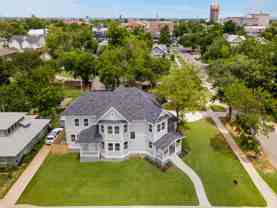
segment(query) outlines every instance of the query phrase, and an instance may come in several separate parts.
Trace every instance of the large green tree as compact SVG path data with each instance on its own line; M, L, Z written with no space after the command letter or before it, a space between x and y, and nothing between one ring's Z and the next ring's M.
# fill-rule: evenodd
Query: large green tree
M89 80L93 78L93 77L97 75L96 67L97 63L96 58L91 54L87 52L77 50L73 50L73 51L63 53L60 57L60 62L61 66L63 66L65 70L71 73L76 78L81 78L84 84L84 89L88 89L87 88L89 84Z
M176 111L179 124L182 120L182 115L186 112L192 111L198 109L204 105L205 101L204 89L201 85L201 81L196 74L192 66L187 64L184 68L171 70L170 74L161 78L160 84L155 90L154 88L154 93L165 99L173 105Z

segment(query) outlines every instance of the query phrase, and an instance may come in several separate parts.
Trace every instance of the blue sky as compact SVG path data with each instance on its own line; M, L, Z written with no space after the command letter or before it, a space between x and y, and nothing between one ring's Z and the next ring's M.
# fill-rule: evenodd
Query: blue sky
M121 14L125 17L155 17L158 12L160 17L179 18L187 18L208 17L210 0L1 0L0 16L29 16L34 13L36 16L47 17L51 16L58 17L83 17L87 16L94 17L117 17ZM221 7L221 16L225 16L244 15L252 11L258 11L262 10L271 13L273 17L277 17L277 0L219 0Z

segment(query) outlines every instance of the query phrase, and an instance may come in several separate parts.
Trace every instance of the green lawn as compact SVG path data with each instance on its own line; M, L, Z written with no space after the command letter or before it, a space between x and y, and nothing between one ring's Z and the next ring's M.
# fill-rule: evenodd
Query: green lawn
M127 161L119 162L80 163L76 154L70 154L62 156L50 155L44 163L24 192L18 203L23 204L25 203L44 206L51 205L144 205L196 205L198 204L194 189L192 184L188 177L175 168L171 168L166 172L161 171L148 162L142 159L131 159Z
M218 135L217 129L207 120L203 120L194 123L188 124L188 128L186 131L187 139L186 146L188 146L191 151L184 159L199 175L203 182L209 199L212 205L221 206L265 206L266 204L264 200L239 162L225 143L222 147L222 140L217 146L221 146L220 148L214 148L215 145L211 145L210 141ZM239 183L235 186L234 180L235 180Z
M277 171L271 172L266 172L259 170L260 175L263 177L263 178L275 192L277 195Z

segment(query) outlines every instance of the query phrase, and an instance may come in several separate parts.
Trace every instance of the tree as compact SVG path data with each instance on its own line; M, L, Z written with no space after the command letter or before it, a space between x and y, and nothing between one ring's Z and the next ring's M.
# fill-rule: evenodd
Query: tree
M168 25L164 26L161 30L160 35L160 39L159 41L161 44L170 45L171 41L171 36Z
M245 34L244 28L236 25L233 21L230 20L230 21L225 22L223 26L223 29L224 33L232 34L243 35Z
M12 74L10 64L9 66L9 62L2 58L0 58L0 87L3 84L7 84L9 83L9 79Z
M126 28L125 28L121 26L116 23L111 23L108 30L107 36L109 40L109 44L113 46L123 46L125 43L127 37L128 39L129 33Z
M224 92L226 100L230 107L229 116L230 119L232 115L232 109L236 109L238 111L237 120L240 126L246 134L255 137L258 132L261 128L265 127L264 117L265 113L265 104L264 106L265 98L265 94L262 90L258 90L254 93L241 82L235 82L230 85L225 87Z
M230 57L231 53L231 48L227 41L223 38L222 37L214 40L212 44L209 46L208 46L207 50L204 55L204 58L207 60L216 60L222 58L226 58Z
M74 77L76 78L80 77L82 80L84 84L84 89L88 89L87 88L89 84L89 80L97 74L96 67L97 64L96 59L94 56L87 52L76 50L68 52L66 52L60 56L60 61L61 65L65 68L65 70L73 74Z
M175 69L171 71L169 75L162 77L161 84L154 89L154 93L158 95L162 98L164 98L171 103L174 107L176 111L179 124L181 123L181 114L190 111L198 109L203 106L205 102L205 98L202 85L201 87L201 81L195 73L192 65L187 65L182 69Z
M22 52L24 53L17 53L14 57L10 65L15 69L14 71L21 73L30 73L36 68L42 65L43 63L38 52L29 50L27 51Z

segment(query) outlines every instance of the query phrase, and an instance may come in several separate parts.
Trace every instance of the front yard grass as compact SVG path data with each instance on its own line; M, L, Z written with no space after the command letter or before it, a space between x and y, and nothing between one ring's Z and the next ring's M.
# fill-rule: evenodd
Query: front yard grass
M21 204L29 204L45 206L86 205L197 205L198 201L192 183L189 178L180 171L173 167L165 172L162 171L143 159L135 158L120 162L107 162L85 163L80 163L77 154L68 154L60 156L54 155L49 155L47 159L26 189L18 202Z
M214 125L207 120L202 120L197 122L188 124L186 132L187 137L185 146L191 150L188 155L184 158L185 162L193 168L202 180L210 202L215 206L265 206L266 203L252 182L250 178L235 156L226 144L222 143L223 139ZM216 138L222 140L218 142L215 142Z

